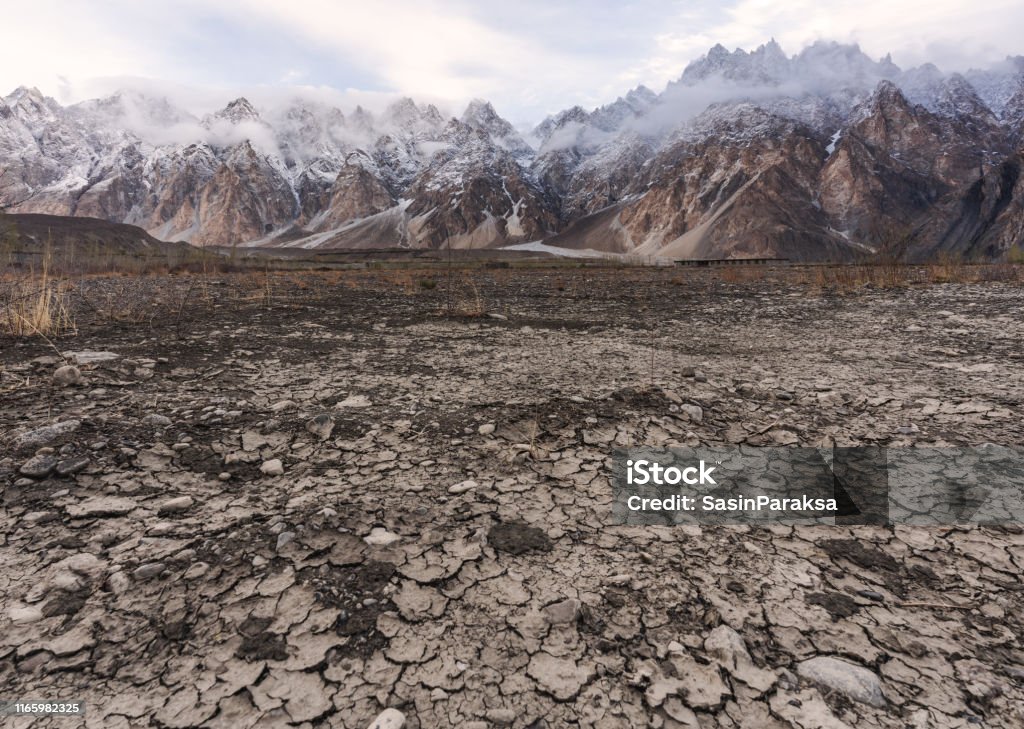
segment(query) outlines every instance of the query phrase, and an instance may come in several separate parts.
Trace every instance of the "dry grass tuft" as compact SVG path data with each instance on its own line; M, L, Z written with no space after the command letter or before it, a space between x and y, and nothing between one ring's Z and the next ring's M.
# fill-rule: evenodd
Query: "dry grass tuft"
M65 280L50 276L50 258L45 256L40 272L30 272L27 276L8 281L3 290L3 298L0 304L0 325L6 333L18 336L40 336L45 338L76 330L67 297L73 286Z

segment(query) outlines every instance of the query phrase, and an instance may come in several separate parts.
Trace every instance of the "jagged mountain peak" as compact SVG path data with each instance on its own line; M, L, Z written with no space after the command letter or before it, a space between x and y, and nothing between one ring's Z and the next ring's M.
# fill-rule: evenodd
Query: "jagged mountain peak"
M244 97L238 97L230 102L222 109L206 117L209 122L226 121L232 124L237 124L249 121L260 121L260 115L250 102Z
M11 94L4 98L6 105L20 117L26 120L36 119L53 120L56 110L60 108L55 100L42 94L37 87L18 86Z
M494 124L507 123L499 116L491 103L483 99L475 98L468 103L468 104L460 119L464 123L479 128L486 127Z
M518 156L530 156L533 151L510 123L499 115L490 102L480 99L473 99L468 105L459 121L467 127L482 134L493 143L506 150Z
M242 96L201 120L179 116L168 100L127 91L65 108L33 89L21 88L0 102L0 168L9 169L1 199L27 201L22 211L95 216L139 222L157 236L209 244L251 243L270 246L311 230L310 246L430 245L489 246L539 239L597 214L609 225L587 241L621 251L721 254L742 249L755 226L757 250L771 250L785 234L785 255L815 257L814 244L832 253L868 236L876 223L923 218L945 195L944 221L956 216L958 193L982 171L999 164L1024 131L1024 57L990 71L948 75L929 63L903 72L886 56L874 61L855 44L818 42L789 57L773 38L751 51L714 46L659 95L642 84L598 108L570 107L548 117L533 130L534 150L488 100L474 99L457 118L444 115L435 106L400 97L376 115L360 107L346 114L315 96L259 108ZM991 99L1002 99L996 123ZM766 216L770 226L752 224Z

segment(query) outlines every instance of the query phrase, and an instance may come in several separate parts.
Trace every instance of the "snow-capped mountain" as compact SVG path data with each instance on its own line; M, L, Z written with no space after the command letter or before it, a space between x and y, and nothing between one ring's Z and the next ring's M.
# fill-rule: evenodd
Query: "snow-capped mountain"
M658 94L642 85L597 109L570 108L548 117L524 137L485 100L473 100L458 118L403 98L376 115L358 107L347 112L305 98L265 110L240 97L201 119L161 99L130 91L65 107L33 89L19 88L0 102L0 203L13 211L85 216L139 225L158 238L208 245L297 245L309 247L494 247L540 239L559 246L677 257L779 255L797 259L847 258L904 240L917 255L944 251L973 256L997 256L1021 242L1024 220L1020 174L1024 124L1024 57L1012 58L992 68L951 75L930 64L903 71L887 58L872 60L856 46L819 42L791 57L774 40L750 52L715 46Z

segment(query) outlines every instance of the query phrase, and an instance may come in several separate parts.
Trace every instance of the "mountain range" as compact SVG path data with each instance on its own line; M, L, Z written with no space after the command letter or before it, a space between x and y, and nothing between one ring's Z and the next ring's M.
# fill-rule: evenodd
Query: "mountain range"
M276 108L258 109L241 97L200 118L159 97L130 91L67 106L24 86L0 100L0 204L13 212L81 216L140 226L157 239L223 246L299 246L309 248L486 248L525 245L671 258L782 257L798 260L847 260L874 253L999 259L1024 241L1024 56L1013 57L992 68L947 74L930 64L904 70L887 58L872 60L855 45L819 42L790 57L773 41L750 52L715 46L659 93L642 86L597 109L568 108L521 133L484 100L473 100L457 118L406 97L376 115L360 107L348 112L301 97Z

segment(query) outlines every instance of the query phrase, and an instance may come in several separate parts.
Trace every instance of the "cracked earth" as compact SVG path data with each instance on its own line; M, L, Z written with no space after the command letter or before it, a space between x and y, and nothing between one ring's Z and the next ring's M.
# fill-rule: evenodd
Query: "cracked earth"
M108 321L87 305L111 280L84 281L76 292L79 330L53 342L2 339L0 385L0 699L85 700L85 717L4 719L12 727L512 727L858 727L1019 727L1024 725L1024 651L1021 646L1024 533L1016 527L621 527L611 523L610 451L620 445L1019 445L1022 438L1024 292L1007 283L926 285L837 295L787 280L730 282L716 271L479 271L449 295L443 272L433 284L381 274L273 276L269 287L230 275L198 287L186 279L143 279L115 284L140 300L130 321ZM478 316L444 315L470 304Z

